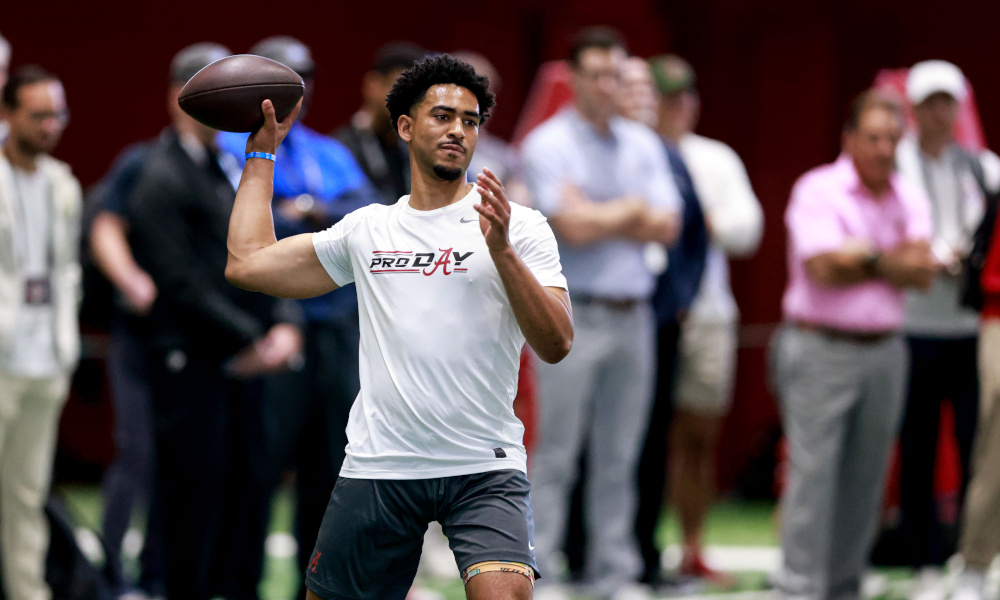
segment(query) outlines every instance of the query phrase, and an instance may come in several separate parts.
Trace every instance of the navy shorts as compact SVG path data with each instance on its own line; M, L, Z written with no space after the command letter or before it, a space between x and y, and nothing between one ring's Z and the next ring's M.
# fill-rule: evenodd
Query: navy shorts
M331 496L306 575L306 587L325 600L404 600L416 574L426 529L431 521L440 521L461 573L474 564L487 561L506 561L527 564L538 575L533 546L534 526L529 496L530 485L524 474L516 470L501 470L453 477L412 480L383 480L339 478Z

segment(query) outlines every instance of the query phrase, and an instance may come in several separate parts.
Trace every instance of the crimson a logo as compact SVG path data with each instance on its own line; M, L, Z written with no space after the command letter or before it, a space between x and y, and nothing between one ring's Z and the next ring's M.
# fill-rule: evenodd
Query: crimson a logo
M426 276L432 275L440 270L443 275L450 275L454 272L465 272L469 269L459 266L475 252L470 251L464 253L448 249L439 249L437 254L432 252L422 253L415 253L411 251L373 251L370 266L370 273L377 275L398 274L413 274L420 273Z

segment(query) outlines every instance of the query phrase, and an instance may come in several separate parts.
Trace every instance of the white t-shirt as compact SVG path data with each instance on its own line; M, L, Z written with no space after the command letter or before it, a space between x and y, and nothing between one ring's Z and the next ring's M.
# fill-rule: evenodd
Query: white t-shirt
M690 173L704 214L711 225L711 241L699 290L688 315L688 323L735 323L739 318L739 312L731 290L728 256L746 256L754 253L759 245L763 230L763 212L752 188L745 168L739 156L725 143L694 134L687 134L679 141L679 151Z
M46 280L50 277L52 222L50 216L51 191L50 183L41 169L29 173L16 168L13 171L14 207L17 223L14 232L15 252L23 281L21 294L26 298L29 280ZM14 332L14 342L7 353L0 355L0 366L5 372L24 377L48 377L61 372L61 366L56 354L55 317L53 305L50 300L39 303L23 303L19 310Z
M374 204L351 213L330 229L313 235L314 248L323 266L338 286L356 282L361 326L360 353L361 390L351 410L347 430L349 440L341 475L353 478L388 479L426 479L505 469L526 470L526 455L522 440L524 429L513 410L523 336L485 242L474 206L481 198L474 188L464 199L446 207L429 211L414 210L407 195L391 206ZM543 286L566 288L555 238L544 217L536 211L512 203L509 237L512 247Z

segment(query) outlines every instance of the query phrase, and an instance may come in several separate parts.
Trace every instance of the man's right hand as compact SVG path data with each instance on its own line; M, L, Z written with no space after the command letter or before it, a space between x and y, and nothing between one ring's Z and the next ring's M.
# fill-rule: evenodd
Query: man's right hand
M294 325L279 323L272 327L265 336L258 339L235 355L226 367L227 375L237 379L249 379L265 375L285 372L297 364L301 364L302 357L301 353L303 342L301 333Z
M261 109L264 115L264 124L247 138L246 152L262 152L274 154L293 124L302 106L301 98L289 115L281 121L277 120L273 104L270 100L263 100Z
M147 316L150 312L158 294L157 288L151 277L144 270L139 269L122 280L120 289L128 309L133 313L139 316Z
M932 253L930 243L924 240L904 242L891 251L882 255L877 264L878 273L893 285L899 288L913 287L922 290L929 289L942 266Z

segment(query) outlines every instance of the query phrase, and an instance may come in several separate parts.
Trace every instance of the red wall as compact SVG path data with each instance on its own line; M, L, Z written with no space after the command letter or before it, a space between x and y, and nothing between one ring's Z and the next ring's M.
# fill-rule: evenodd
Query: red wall
M1000 3L994 1L852 0L614 0L471 2L267 2L251 0L236 3L184 0L169 2L7 2L0 10L0 31L14 44L14 65L35 61L63 76L73 120L56 154L71 163L85 185L98 178L118 150L130 142L153 135L167 123L164 108L167 65L172 54L185 45L202 40L218 41L241 53L263 36L281 33L297 36L313 48L319 68L314 102L307 123L324 132L345 121L359 102L359 81L377 47L388 40L407 39L441 51L467 48L483 52L496 63L504 82L491 128L502 136L510 135L538 63L564 55L568 35L580 26L603 22L622 28L637 55L673 50L687 56L698 72L704 108L701 132L729 143L743 157L766 213L767 227L761 250L754 259L733 264L734 284L746 325L741 353L735 409L727 427L721 473L723 486L730 484L763 430L776 421L773 403L765 388L763 350L769 325L777 321L784 278L784 235L781 217L792 183L804 170L833 158L838 151L840 122L849 98L869 84L878 68L905 66L926 58L944 58L962 66L975 87L988 142L1000 139L1000 92L995 75L997 56L992 41L1000 27Z

